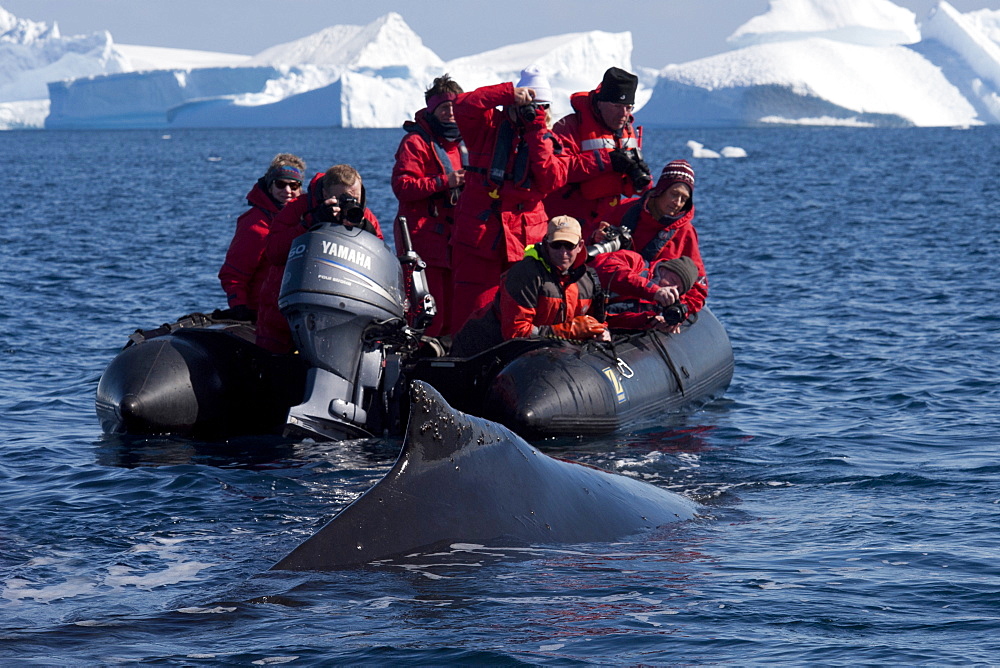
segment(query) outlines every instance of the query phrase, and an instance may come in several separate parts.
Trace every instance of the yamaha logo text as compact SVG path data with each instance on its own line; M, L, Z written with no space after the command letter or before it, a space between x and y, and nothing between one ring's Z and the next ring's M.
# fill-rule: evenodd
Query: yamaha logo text
M322 249L324 254L355 264L365 270L371 270L372 266L371 256L358 250L328 241L322 241Z

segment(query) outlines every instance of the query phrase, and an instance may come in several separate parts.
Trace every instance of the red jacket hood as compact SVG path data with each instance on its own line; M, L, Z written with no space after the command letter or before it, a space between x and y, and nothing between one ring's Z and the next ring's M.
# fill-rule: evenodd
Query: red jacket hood
M253 186L246 196L247 203L251 206L257 207L265 211L276 213L282 208L275 199L271 197L264 182L264 178L262 176Z

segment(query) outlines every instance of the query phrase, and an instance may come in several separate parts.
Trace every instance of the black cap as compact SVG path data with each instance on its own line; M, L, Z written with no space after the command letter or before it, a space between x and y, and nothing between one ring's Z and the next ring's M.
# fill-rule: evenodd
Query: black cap
M595 95L596 100L632 105L635 101L635 94L638 84L638 76L616 67L611 67L605 73L601 84Z

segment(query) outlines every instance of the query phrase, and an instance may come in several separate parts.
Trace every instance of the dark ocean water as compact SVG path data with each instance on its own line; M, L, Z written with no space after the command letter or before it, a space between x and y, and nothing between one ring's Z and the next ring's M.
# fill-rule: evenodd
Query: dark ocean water
M646 154L652 166L689 154L685 141L745 147L748 159L697 160L696 221L711 282L710 305L729 331L737 360L734 381L724 398L627 435L548 443L559 455L626 473L685 494L703 504L701 518L628 542L518 551L460 550L450 559L324 574L273 573L267 568L388 471L399 442L289 443L261 440L216 445L165 438L134 441L102 435L93 408L99 375L131 331L224 303L216 276L247 189L276 152L290 150L305 157L312 172L337 162L353 162L365 176L372 208L386 222L396 210L387 184L398 131L325 130L0 133L4 212L0 224L0 654L6 664L314 665L327 663L644 664L999 664L1000 645L1000 129L803 129L646 131Z

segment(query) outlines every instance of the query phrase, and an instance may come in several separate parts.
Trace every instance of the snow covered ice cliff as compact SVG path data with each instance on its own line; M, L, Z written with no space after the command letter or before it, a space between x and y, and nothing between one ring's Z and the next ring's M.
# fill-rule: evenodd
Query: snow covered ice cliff
M660 71L650 103L642 110L642 121L651 125L696 126L738 126L770 123L875 126L962 126L1000 123L996 105L1000 82L1000 48L991 29L1000 19L1000 12L980 11L966 18L946 2L940 2L918 29L915 14L886 0L868 0L864 2L816 0L771 0L769 12L754 18L736 30L729 41L739 48L722 54L666 68Z
M365 26L336 25L301 39L249 56L114 44L108 32L62 38L57 27L17 18L0 8L0 129L27 127L74 128L134 128L312 126L397 127L422 105L422 92L434 77L447 71L468 90L484 84L516 80L521 69L534 63L548 73L556 96L555 116L569 112L569 94L594 87L607 67L614 65L640 73L637 120L649 126L734 126L772 123L889 126L965 126L1000 121L1000 11L986 10L961 14L944 1L919 24L915 14L886 0L771 0L769 10L738 28L730 38L730 52L660 69L631 65L632 34L597 31L558 35L444 62L393 12Z

